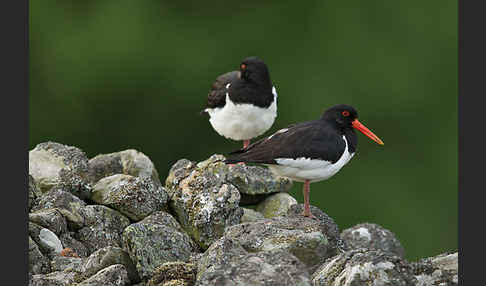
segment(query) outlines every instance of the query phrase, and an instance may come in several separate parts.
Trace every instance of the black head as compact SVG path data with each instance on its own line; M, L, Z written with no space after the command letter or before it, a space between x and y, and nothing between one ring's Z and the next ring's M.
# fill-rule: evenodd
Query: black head
M352 122L358 118L358 114L356 110L351 106L343 104L333 106L325 111L321 118L341 128L353 128Z
M247 81L256 83L257 84L263 84L267 85L270 84L270 77L268 68L266 64L262 60L257 57L248 57L243 60L240 64L240 68L241 78Z

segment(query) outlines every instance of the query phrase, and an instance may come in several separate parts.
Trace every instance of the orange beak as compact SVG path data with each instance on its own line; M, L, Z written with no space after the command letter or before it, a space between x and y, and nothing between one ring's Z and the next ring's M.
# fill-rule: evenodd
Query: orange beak
M362 124L356 119L352 122L352 126L374 141L381 145L384 145L384 142L377 136L365 126Z

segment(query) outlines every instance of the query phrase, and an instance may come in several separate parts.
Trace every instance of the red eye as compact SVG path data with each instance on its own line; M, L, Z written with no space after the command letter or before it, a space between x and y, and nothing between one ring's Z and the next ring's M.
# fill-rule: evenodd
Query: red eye
M247 66L245 65L247 64L241 64L240 68L243 70L245 70Z
M345 110L346 111L342 111L342 115L346 117L350 115L350 113L349 112Z

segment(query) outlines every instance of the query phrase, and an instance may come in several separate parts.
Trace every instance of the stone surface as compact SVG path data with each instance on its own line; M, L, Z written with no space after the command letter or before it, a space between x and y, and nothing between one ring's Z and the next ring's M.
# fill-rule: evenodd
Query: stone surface
M117 174L124 174L139 177L151 177L157 186L161 186L161 184L158 173L153 163L146 155L139 151L132 149L122 151L108 154L100 154L89 160L89 163L91 171L91 182L94 184L103 178Z
M236 241L248 252L256 252L277 249L284 250L294 255L298 258L307 266L310 273L318 266L325 261L325 259L334 255L337 253L336 244L336 238L330 238L335 234L325 231L325 227L318 222L314 220L306 218L284 216L231 226L227 228L225 235L226 238Z
M173 228L165 225L139 222L126 227L123 233L123 249L129 253L131 259L134 263L141 279L148 279L153 275L155 268L164 263L174 261L187 261L190 257L192 253L197 251L195 243L191 239L186 233L180 232Z
M86 206L86 203L77 197L70 193L56 187L48 193L43 195L39 200L37 205L31 211L36 211L44 209L49 209L56 208L65 218L67 222L67 225L70 230L74 230L83 227L85 219L84 207Z
M222 236L226 227L233 225L238 224L243 214L243 210L239 206L240 194L236 188L231 184L226 182L225 178L228 173L228 167L223 162L216 162L221 158L217 156L212 156L211 158L196 165L189 161L184 159L180 160L173 165L166 180L166 189L169 194L169 204L172 211L183 228L199 245L203 249L207 249L211 243Z
M30 213L29 214L29 221L33 222L50 230L54 232L56 235L60 235L62 233L67 232L67 224L66 220L60 211L60 210L53 208L48 209L43 209Z
M61 144L54 142L45 142L37 145L33 150L29 151L29 173L34 179L41 192L45 193L51 190L54 186L58 186L71 193L83 199L89 195L91 188L89 177L89 167L88 160L85 153L78 148Z
M266 218L261 213L252 209L246 208L242 208L244 212L242 217L241 219L241 223L248 222L254 222Z
M433 257L425 258L413 263L412 264L415 276L418 281L417 285L420 286L439 285L444 286L458 285L458 252L453 253L446 253Z
M84 225L86 225L77 231L74 238L82 243L86 246L90 253L107 246L121 246L121 235L123 231L130 223L130 220L117 211L102 205L89 205L84 208L85 218Z
M310 275L306 269L306 266L293 255L286 251L278 249L266 251L255 253L249 253L242 255L233 256L227 263L213 265L211 269L199 275L196 285L272 285L278 286L293 285L311 285Z
M60 241L61 240L62 244L65 248L69 248L73 251L72 252L79 256L79 257L84 258L89 256L90 252L86 246L79 241L74 238L75 233L73 232L68 232L66 233L62 233L59 237Z
M56 253L60 253L64 247L63 246L61 242L55 233L46 228L42 228L39 233L39 236L40 244L44 246L45 248L50 249Z
M264 200L258 204L256 210L262 214L265 218L269 218L279 216L285 215L291 206L297 204L297 200L293 197L287 193L277 193L271 195Z
M127 252L122 249L118 247L109 246L98 250L93 253L86 259L82 266L81 271L85 277L90 277L95 274L99 271L109 266L119 264L123 265L125 268L129 279L132 283L136 283L140 281L139 275L135 266Z
M414 275L412 267L407 261L395 255L379 250L375 250L362 248L360 249L354 249L338 255L329 259L318 268L312 275L312 281L314 286L335 285L349 286L354 285L408 285L412 286L417 284L417 280Z
M405 258L405 250L395 235L395 234L379 225L370 223L363 223L341 231L341 238L346 241L348 246L353 249L362 248L379 249L396 255L402 258Z
M82 272L82 265L86 259L85 258L67 257L59 255L60 256L57 256L53 257L52 261L50 262L52 271L57 271Z
M28 263L29 263L28 268L29 273L34 274L42 274L49 273L51 270L49 260L48 258L44 256L37 245L33 239L29 236L29 242Z
M148 281L147 286L169 285L167 284L172 282L172 285L193 285L195 281L196 277L196 267L194 264L177 261L165 263L155 269L152 278Z
M117 265L112 265L105 268L101 270L94 275L78 284L76 286L126 286L131 285L127 272L124 266L120 264L115 264Z
M29 286L68 286L75 285L75 278L78 272L68 271L57 271L47 274L39 274L33 275L30 281Z
M150 177L135 177L130 175L116 174L111 176L100 179L93 188L91 195L91 200L99 204L104 205L117 210L135 222L144 218L152 213L166 208L167 200L167 194L164 188L158 184L154 183Z
M167 226L177 230L178 231L183 232L183 230L181 226L177 220L171 215L168 213L164 211L159 211L154 213L140 221L140 223L154 224L158 224Z
M37 186L33 177L29 174L28 189L28 208L29 212L37 203L38 198L41 196L41 193Z

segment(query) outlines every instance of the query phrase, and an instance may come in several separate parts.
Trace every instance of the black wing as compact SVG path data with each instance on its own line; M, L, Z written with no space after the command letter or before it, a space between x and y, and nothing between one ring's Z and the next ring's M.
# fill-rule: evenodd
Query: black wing
M210 90L208 94L206 108L210 108L223 107L225 104L225 99L227 90L226 87L228 83L231 83L238 78L238 71L233 71L224 74L217 77Z
M271 135L252 144L245 149L242 149L232 152L226 161L228 163L246 162L253 163L276 164L275 158L300 158L300 157L330 161L334 163L339 159L344 151L346 146L342 136L332 129L321 120L314 120L291 125L286 128L280 130Z

